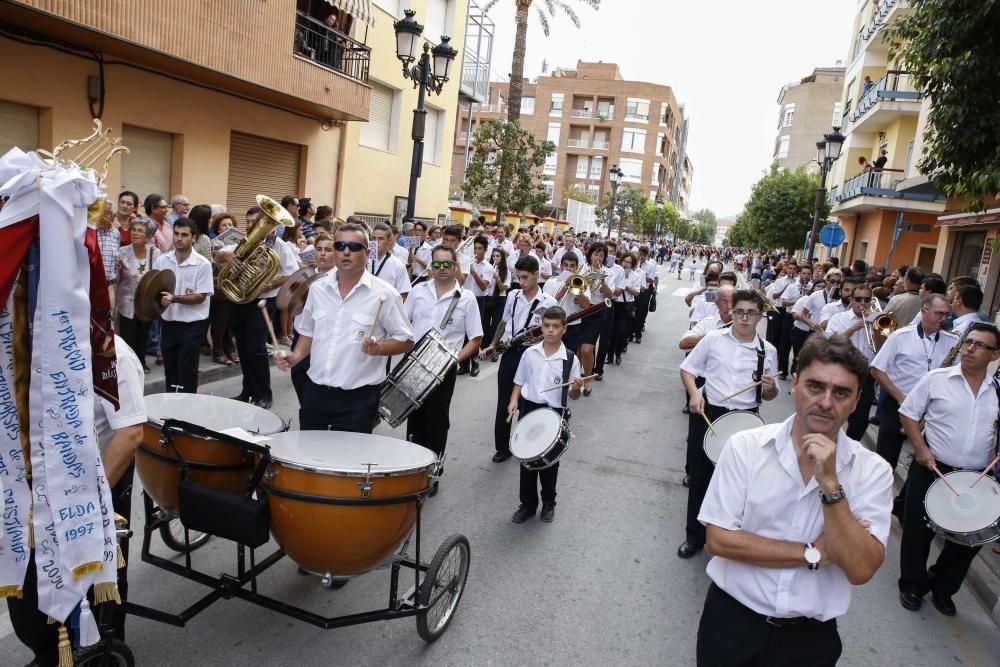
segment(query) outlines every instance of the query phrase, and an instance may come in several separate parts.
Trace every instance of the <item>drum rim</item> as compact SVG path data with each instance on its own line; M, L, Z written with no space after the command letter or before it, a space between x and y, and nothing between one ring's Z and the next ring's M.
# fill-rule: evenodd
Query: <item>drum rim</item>
M752 415L760 421L758 425L751 428L757 428L768 425L759 414L749 410L732 410L719 417L711 422L713 426L721 420L731 415L739 414L744 415ZM706 446L709 441L714 442L722 439L716 437L711 430L707 429L703 437L702 446L703 451L708 455L708 447ZM729 438L723 440L719 452L720 456L725 444ZM748 431L753 429L744 429ZM710 462L713 459L709 458ZM717 462L716 459L713 463ZM737 432L742 433L743 431Z
M523 418L519 419L511 433L509 447L512 454L522 462L534 462L542 459L560 439L563 432L563 425L565 421L557 409L549 407L536 409L529 413ZM537 454L529 457L522 457L514 453L514 438L518 428L536 413L545 413L548 412L554 414L556 418L558 427L555 439L549 443L548 447ZM531 420L539 420L544 418L540 415ZM568 439L566 445L568 447Z
M259 406L248 404L242 404L244 405L272 416L277 420L278 426L277 430L266 432L259 432L247 431L254 435L265 436L274 435L284 431L286 427L285 421L277 414ZM161 430L166 419L178 419L182 421L189 421L180 417L165 417L163 418L151 416L147 407L147 423ZM234 400L222 397L209 395L193 394L186 394L185 396L195 397L196 396L200 399L220 399L226 401L230 401ZM175 394L168 392L155 393L144 396L144 408L146 400L163 396L174 396ZM225 428L231 428L238 427L243 428L243 424L235 423ZM205 428L210 428L194 422L189 422ZM186 434L192 437L202 437L191 434ZM240 403L238 400L233 402ZM211 438L201 438L204 439L213 439Z
M331 431L303 431L299 430L275 434L276 438L266 444L270 453L272 464L278 464L291 469L339 477L366 477L369 473L367 466L360 464L350 464L355 469L346 471L346 465L331 469L327 463L307 462L288 460L275 451L275 445L281 443L284 438L295 436L300 438L302 434L320 434L327 435L345 432ZM372 477L388 477L409 475L433 469L439 463L439 457L431 450L418 444L385 435L348 433L352 436L362 435L391 441L422 449L428 453L430 459L427 463L391 466L372 466L370 473Z
M1000 516L994 518L992 522L967 530L959 530L945 526L931 516L931 509L928 505L928 499L933 488L938 487L945 490L946 486L940 478L936 478L931 484L923 500L924 509L928 520L942 532L954 535L969 535L982 532L993 527L999 535L1000 533ZM972 474L978 475L980 471L961 469L963 470L954 470L944 475L945 478L959 473ZM1000 489L1000 482L986 475L982 481L987 481Z

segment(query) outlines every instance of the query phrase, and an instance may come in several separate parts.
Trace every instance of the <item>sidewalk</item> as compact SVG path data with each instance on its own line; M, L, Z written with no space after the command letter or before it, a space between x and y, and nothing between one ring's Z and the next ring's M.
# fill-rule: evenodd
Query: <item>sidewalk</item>
M965 581L988 610L995 623L1000 627L1000 554L993 553L992 549L996 542L983 546L971 567ZM902 486L908 471L908 465L903 462L911 460L913 449L906 440L900 458L900 462L895 471L896 491ZM863 444L871 450L875 450L878 431L878 427L870 426L864 435ZM937 536L935 540L939 547L943 544L943 537ZM893 520L894 529L899 530L898 520Z
M210 356L201 355L199 362L199 373L198 380L199 386L240 375L241 369L240 365L226 366L215 363ZM145 378L144 389L144 395L163 393L170 391L166 386L163 366L155 364L154 355L147 355L147 363L151 371Z

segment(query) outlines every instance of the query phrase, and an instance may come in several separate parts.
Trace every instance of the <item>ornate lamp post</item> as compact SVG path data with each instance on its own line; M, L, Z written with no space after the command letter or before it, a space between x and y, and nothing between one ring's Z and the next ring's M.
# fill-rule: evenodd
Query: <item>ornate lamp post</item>
M839 128L833 128L833 132L826 134L822 140L816 143L817 151L817 162L820 168L821 178L820 185L816 192L814 218L808 246L808 254L804 257L804 261L810 261L814 255L815 247L819 231L819 224L822 208L827 196L825 186L827 175L833 164L839 157L845 137L839 132Z
M404 78L412 80L414 87L419 90L417 106L413 113L412 133L413 148L406 214L406 222L414 219L417 182L422 171L426 110L424 104L427 91L440 96L444 85L449 79L453 62L457 54L456 50L450 46L450 37L442 36L439 44L432 49L428 43L424 41L422 53L418 58L416 49L424 28L414 20L414 10L404 10L404 18L394 23L396 38L397 58L402 62Z
M614 224L616 201L616 196L617 190L620 184L623 173L617 165L613 165L609 170L610 185L612 190L611 206L609 213L609 238ZM621 239L621 229L619 226L618 233L618 238Z

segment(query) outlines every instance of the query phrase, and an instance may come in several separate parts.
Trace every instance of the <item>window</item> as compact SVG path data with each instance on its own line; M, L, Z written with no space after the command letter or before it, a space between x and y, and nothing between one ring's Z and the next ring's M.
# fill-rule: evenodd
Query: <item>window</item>
M441 36L454 33L449 27L451 22L449 20L449 0L427 0L425 28L422 35L433 44L437 44ZM403 6L408 8L408 4Z
M401 18L403 15L399 8L400 0L373 0L374 3L391 15L395 17Z
M910 172L914 146L914 140L910 140L907 145L906 155L903 172L904 172L904 177L908 176Z
M547 196L546 203L550 203L553 201L554 189L554 183L551 181L543 181L542 184L543 188L546 192Z
M551 98L550 111L550 116L562 116L564 101L564 96L560 93L553 93Z
M0 100L0 155L4 154L13 147L18 146L25 152L35 150L39 144L39 125L38 120L39 112L38 108Z
M633 98L628 98L626 104L625 120L630 120L644 122L648 121L650 104L648 100Z
M588 167L589 159L585 156L578 156L577 161L576 178L581 179L586 179L588 172Z
M607 100L599 100L597 106L597 114L598 118L606 120L613 119L614 113L614 107L611 101Z
M423 157L423 162L438 165L441 163L440 147L442 142L441 141L440 133L444 124L441 120L443 115L441 111L428 107L425 122Z
M560 133L561 125L558 123L549 123L548 126L547 140L558 146L560 139Z
M641 177L643 166L643 162L639 160L627 158L621 158L619 167L623 173L621 181L635 183L641 183Z
M661 103L659 122L660 126L666 126L667 115L669 106L668 103L664 102L665 103Z
M525 97L527 96L521 98L521 114L528 115L534 114L535 106L535 97Z
M623 129L623 135L621 151L626 152L632 152L643 153L645 150L645 142L646 134L645 130L641 130L629 128Z
M602 178L603 170L603 158L599 156L591 157L590 174L590 178L594 180L599 180Z
M393 115L395 91L370 80L371 87L369 121L361 124L359 143L364 146L384 151L389 151Z
M588 185L587 188L588 193L594 198L595 202L600 200L600 185Z
M790 141L790 137L786 135L780 138L779 146L776 157L780 159L788 157Z
M839 101L834 103L832 116L831 123L831 127L843 127L843 104Z
M659 184L660 169L655 165L652 171L652 177L651 184L654 186L658 186Z
M657 197L657 191L652 189L649 193L649 200L655 202Z
M548 175L554 175L557 169L558 155L554 153L546 157L543 169L543 174Z
M657 137L656 148L656 155L662 157L664 153L665 136L664 133L658 133Z
M606 130L595 130L592 148L596 150L609 150L608 136Z
M793 123L794 114L795 110L795 104L793 103L785 106L782 121L782 127L791 127Z

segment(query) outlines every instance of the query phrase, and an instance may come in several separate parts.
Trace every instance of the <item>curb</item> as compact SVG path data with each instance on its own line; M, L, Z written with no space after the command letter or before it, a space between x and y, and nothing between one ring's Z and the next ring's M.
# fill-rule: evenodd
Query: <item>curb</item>
M986 608L990 616L996 625L1000 628L1000 576L986 563L983 553L990 553L981 551L979 555L975 558L965 579L973 593ZM878 430L869 428L863 436L863 445L874 452L876 444L876 436L872 432ZM900 489L905 479L898 466L894 473L896 492ZM943 545L945 539L939 535L934 538L939 547ZM900 530L898 523L893 521L894 530ZM987 544L984 548L991 549L992 544Z
M200 386L208 383L226 379L241 375L242 371L240 365L224 366L210 361L210 365L203 366L199 366L198 382ZM161 376L147 378L144 383L144 395L163 393L167 392L165 377Z

